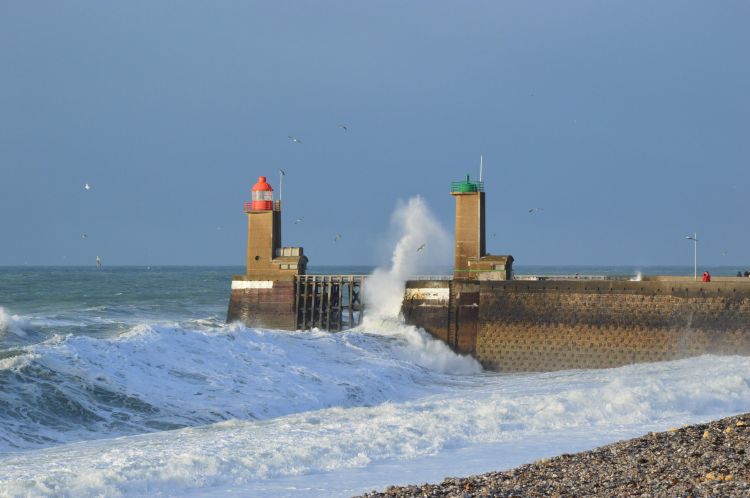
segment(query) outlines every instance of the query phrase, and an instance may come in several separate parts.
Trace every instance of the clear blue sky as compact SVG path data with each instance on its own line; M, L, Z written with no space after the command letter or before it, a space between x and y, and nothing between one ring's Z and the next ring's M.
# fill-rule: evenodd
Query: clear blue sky
M666 1L335 1L180 1L76 2L1 0L0 5L0 264L91 264L96 254L110 264L244 264L246 220L241 207L258 175L265 173L276 188L278 167L286 169L284 244L304 246L312 264L377 264L388 254L383 241L396 200L420 194L451 232L454 209L448 183L478 169L479 153L485 156L488 232L496 232L487 249L496 254L513 253L518 264L692 264L692 246L683 237L697 230L704 264L750 264L750 28L750 1ZM297 136L303 144L292 144L286 136ZM545 210L529 216L531 207Z

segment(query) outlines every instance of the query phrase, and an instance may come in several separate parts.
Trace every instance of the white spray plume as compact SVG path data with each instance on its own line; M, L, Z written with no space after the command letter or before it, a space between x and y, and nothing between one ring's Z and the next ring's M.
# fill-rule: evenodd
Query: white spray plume
M11 332L20 337L26 337L26 332L22 329L27 325L26 321L17 315L9 315L2 306L0 309L0 337L6 332Z
M483 369L473 358L456 354L444 343L432 337L422 329L402 323L399 318L406 280L411 276L425 272L431 267L439 265L449 265L452 254L452 239L430 211L422 198L417 196L404 203L398 202L391 221L397 240L391 258L390 268L377 268L367 280L365 287L365 314L361 329L392 337L398 341L392 345L392 352L403 360L439 372L462 375L479 373Z
M419 195L405 202L399 201L392 217L391 222L398 239L392 254L390 268L377 268L368 279L365 290L366 302L366 310L365 317L380 320L397 319L399 314L404 292L404 284L409 276L425 272L427 268L442 264L450 265L451 249L451 239L446 231L432 214L424 201Z

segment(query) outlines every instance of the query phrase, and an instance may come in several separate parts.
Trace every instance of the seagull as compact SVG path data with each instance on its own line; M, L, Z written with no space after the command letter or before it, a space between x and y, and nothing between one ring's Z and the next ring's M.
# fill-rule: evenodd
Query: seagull
M344 131L348 131L348 127L346 125L342 124L341 124L337 127L343 129Z
M83 188L87 191L91 190L92 186L91 188L90 184L86 183L85 184Z
M301 217L296 219L295 218L294 224L298 224L303 222L304 218L305 217Z
M303 143L298 139L297 138L292 136L288 136L288 137L292 143L299 144Z
M96 256L96 265L97 269L101 269L102 267L102 262L100 257L98 256Z
M532 215L543 211L543 208L535 207L528 210L529 214L533 214Z
M83 239L87 238L87 234L83 233L85 234L81 234L81 239Z
M426 245L425 243L421 244L416 250L418 252L424 249Z
M336 234L333 241L334 241L334 243L336 242L342 238L342 235L340 234Z

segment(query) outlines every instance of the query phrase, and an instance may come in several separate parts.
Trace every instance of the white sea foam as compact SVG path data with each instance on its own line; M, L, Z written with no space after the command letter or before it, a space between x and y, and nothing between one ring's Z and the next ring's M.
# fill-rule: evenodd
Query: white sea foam
M264 490L278 495L337 496L402 481L421 482L423 473L450 475L464 468L456 456L476 450L486 464L498 468L513 460L514 450L529 459L647 432L750 410L750 358L709 356L673 362L639 365L600 371L576 371L542 374L477 376L459 386L403 401L382 403L369 407L333 408L293 414L264 421L228 421L202 427L102 441L88 442L0 457L0 487L8 495L24 494L76 496L162 494L168 496L196 494L251 495ZM361 468L372 469L378 480L348 487ZM403 469L395 472L377 472L384 467ZM305 485L296 489L286 486L292 481Z
M143 323L112 339L70 335L53 337L43 343L22 348L34 361L2 364L14 372L0 394L0 402L27 407L0 428L0 449L20 448L151 431L158 429L200 425L230 419L264 419L335 406L349 407L399 401L441 390L461 378L442 374L476 374L480 369L473 359L457 356L442 344L406 326L382 336L362 330L335 334L323 332L285 332L249 329L238 324L199 330Z
M21 337L26 337L26 332L24 329L28 327L28 321L17 315L9 315L3 307L0 307L0 335L7 333L11 333Z

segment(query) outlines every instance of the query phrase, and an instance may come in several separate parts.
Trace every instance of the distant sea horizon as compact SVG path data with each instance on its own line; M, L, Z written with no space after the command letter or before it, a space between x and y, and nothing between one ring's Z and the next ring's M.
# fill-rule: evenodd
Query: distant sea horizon
M582 275L626 276L639 274L646 275L662 275L685 276L693 275L694 267L687 265L638 265L632 264L586 265L567 264L563 265L532 264L528 265L514 265L515 275L537 274L561 275L578 273ZM128 264L120 265L106 265L100 270L93 265L0 265L0 271L16 271L20 270L51 271L80 270L90 269L95 271L109 270L162 269L177 270L181 268L190 269L226 269L236 273L243 273L244 265L211 264L159 265ZM354 264L330 265L309 265L307 274L370 274L382 265ZM750 269L750 264L744 265L698 265L698 274L707 271L716 276L736 276L737 272L744 272ZM448 275L452 273L452 266L428 266L416 270L412 275Z

